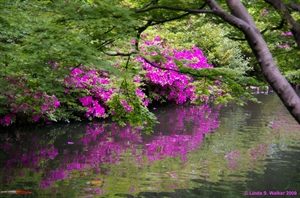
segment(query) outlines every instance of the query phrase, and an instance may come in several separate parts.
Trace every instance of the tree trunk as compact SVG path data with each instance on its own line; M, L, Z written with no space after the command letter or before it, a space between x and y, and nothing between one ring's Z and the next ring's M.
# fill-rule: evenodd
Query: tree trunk
M254 23L252 18L243 5L240 0L226 0L228 7L231 11L232 15L228 13L224 10L217 4L215 0L206 0L206 2L209 6L214 12L214 14L218 16L228 23L236 27L241 30L244 34L252 50L256 57L261 68L263 74L265 78L270 85L280 98L288 110L300 125L300 99L293 88L280 72L275 63L266 43L262 37L259 31L256 27Z

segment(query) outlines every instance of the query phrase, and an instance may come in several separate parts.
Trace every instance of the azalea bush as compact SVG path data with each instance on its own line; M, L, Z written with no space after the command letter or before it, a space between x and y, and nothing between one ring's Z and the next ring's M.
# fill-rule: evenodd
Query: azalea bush
M8 112L0 120L0 124L3 124L7 126L16 121L17 115L22 121L29 122L37 122L40 118L47 122L49 119L60 105L60 102L57 97L53 94L49 94L43 91L39 91L38 89L34 90L31 87L30 83L26 83L26 75L21 76L10 76L5 78L9 85L2 90L1 97L5 98L6 104L6 109L4 105L3 106L4 112Z
M142 55L136 57L136 61L140 62L146 72L143 76L143 81L146 86L144 86L148 93L149 99L163 102L168 101L173 101L177 104L182 104L189 101L193 103L200 102L207 102L210 96L217 96L222 94L222 84L218 79L212 80L205 78L202 80L196 80L191 76L180 72L178 65L181 65L198 70L206 68L213 68L212 64L208 64L207 60L202 51L202 50L195 46L190 49L180 48L182 49L175 49L170 46L167 39L163 39L157 36L152 40L146 40L141 44L141 49ZM142 35L145 40L147 35ZM218 77L222 79L222 76Z
M83 96L77 97L82 107L85 107L85 116L89 118L90 117L107 117L106 111L107 107L107 100L109 100L111 96L114 92L115 88L111 85L112 79L110 79L107 73L100 70L89 69L84 67L78 68L70 68L71 71L69 76L64 79L64 84L66 88L64 93L69 94L69 90L81 91Z
M157 36L154 39L148 40L147 35L142 35L143 39L140 43L140 52L130 64L126 59L120 57L118 62L114 62L114 67L120 73L109 73L92 66L79 65L75 67L69 67L61 66L56 62L49 61L46 65L51 68L50 75L56 76L49 86L57 86L57 92L53 92L41 89L39 81L31 76L22 75L18 76L7 76L6 79L8 86L1 96L6 98L6 102L0 123L7 126L13 123L17 120L20 122L39 122L68 121L71 119L80 120L84 118L91 120L95 118L106 118L111 116L114 121L118 121L122 125L128 123L133 126L145 126L145 131L150 132L155 122L155 116L147 109L148 104L154 101L165 102L173 102L177 104L182 104L187 102L196 103L207 102L213 100L217 102L220 98L226 102L231 96L231 91L223 81L222 72L215 73L212 65L208 63L201 49L195 46L189 49L183 48L175 49L168 44L168 40ZM194 70L209 70L211 74L206 74L196 80L191 72L181 72L180 67L184 67ZM65 73L68 74L59 78L58 73ZM135 40L130 43L135 45Z

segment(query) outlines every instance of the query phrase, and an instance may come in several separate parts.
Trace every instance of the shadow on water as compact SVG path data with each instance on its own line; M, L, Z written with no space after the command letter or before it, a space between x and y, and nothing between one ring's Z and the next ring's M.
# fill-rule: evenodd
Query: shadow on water
M243 107L232 104L225 106L211 106L207 105L195 106L186 105L179 107L169 106L161 107L154 111L161 123L154 128L155 132L150 135L142 135L141 129L128 126L122 127L109 121L103 122L74 123L69 125L55 124L47 127L6 129L0 133L0 190L27 190L32 194L16 195L10 195L0 194L0 197L145 197L222 197L227 198L244 197L245 191L250 198L256 193L271 193L269 191L291 193L300 189L300 157L299 153L300 131L299 125L292 119L276 96L272 95L257 95L263 104L250 104ZM265 197L274 197L269 195L261 194Z

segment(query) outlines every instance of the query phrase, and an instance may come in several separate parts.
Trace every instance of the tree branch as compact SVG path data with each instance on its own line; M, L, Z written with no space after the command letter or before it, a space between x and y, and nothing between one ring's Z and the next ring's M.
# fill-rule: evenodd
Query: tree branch
M251 17L247 17L249 16L248 12L244 6L240 6L240 0L226 0L227 5L230 10L232 15L235 16L244 21L250 25L254 27L256 27L256 26L252 18Z
M138 31L137 36L137 40L135 44L135 48L138 52L139 50L139 42L141 33L146 30L150 25L151 27L151 25L153 21L152 20L148 20L150 21L146 21L148 22L143 26L135 29Z
M141 54L140 57L144 59L147 63L156 68L164 70L172 71L182 74L187 74L191 76L200 77L208 77L209 79L209 76L203 75L196 75L192 73L188 72L184 72L179 70L168 68L163 67L156 65L143 56Z
M191 14L190 12L183 14L177 17L175 17L173 18L160 21L155 21L155 23L152 23L151 26L164 23L167 22L175 20L180 19ZM201 10L206 6L206 3L205 3L198 9Z
M112 30L116 28L116 26L113 26L112 28L103 33L103 35L108 33L112 31Z
M260 32L262 34L264 34L266 31L271 30L271 31L274 30L278 30L283 28L285 21L286 20L282 19L279 25L275 27L269 29L267 28Z
M155 21L151 20L147 21L147 23L143 26L135 29L138 31L137 36L137 40L135 44L135 47L138 52L139 50L139 46L138 46L140 38L141 33L147 29L148 27L160 24L164 24L163 23L171 21L182 18L189 15L191 13L185 13L187 14L180 15L180 16L169 19L164 20L160 21Z
M123 53L117 52L113 54L111 53L109 53L102 51L103 53L109 56L124 56L128 57L134 54L137 54L137 52L125 53Z
M97 49L101 49L101 48L114 42L116 40L112 39L108 39L110 40L107 40L101 43L102 44L98 47L97 48Z
M163 6L153 6L148 8L136 10L135 12L137 13L141 13L156 9L163 9L177 11L182 11L192 13L214 13L214 11L212 10L206 10L198 9L182 8L175 7Z
M226 37L232 40L239 41L246 41L246 39L245 38L241 38L231 37Z
M282 1L283 0L263 0L267 3L274 7L280 15L282 19L287 21L291 27L290 29L294 36L294 38L297 44L298 48L300 48L300 26L294 19L290 13L286 6Z
M146 4L145 5L143 8L144 9L148 7L152 4L155 4L159 1L157 0L152 0Z
M167 68L156 65L143 56L141 54L140 57L144 59L147 63L154 67L159 69L172 71L176 72L181 73L180 70L170 69L172 68Z
M155 21L155 23L153 23L149 26L152 26L165 23L165 22L169 22L175 20L180 19L191 14L192 13L187 13L180 15L180 16L169 19L164 20L160 21Z
M288 6L292 9L296 11L300 12L300 5L292 3L290 3L286 5Z
M273 31L271 30L278 30L283 28L285 21L286 20L282 19L279 25L275 27L269 29L267 28L261 31L260 33L263 34L267 31L269 30ZM246 38L240 38L232 37L228 37L229 39L239 41L246 41Z
M139 46L138 46L141 33L146 30L149 26L155 26L153 25L163 24L163 23L175 20L180 19L184 17L189 15L190 14L189 12L184 14L183 14L177 17L160 21L158 21L148 20L146 24L143 26L136 29L138 31L136 44L135 45L136 50L139 51ZM153 0L147 4L146 5L144 8L149 6L149 5L153 3L157 3L157 0ZM205 3L198 9L201 10L208 4ZM136 13L143 12L138 10L137 10Z

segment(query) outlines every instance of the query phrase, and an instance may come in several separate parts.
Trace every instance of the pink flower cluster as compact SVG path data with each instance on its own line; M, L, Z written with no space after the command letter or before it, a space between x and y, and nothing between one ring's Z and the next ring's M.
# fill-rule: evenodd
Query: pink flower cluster
M262 16L266 16L264 15L268 14L268 10L263 10L263 12Z
M69 92L69 89L82 90L86 91L91 94L84 97L80 97L78 98L82 105L87 108L85 116L88 117L92 116L97 117L106 117L105 111L105 107L107 107L106 103L114 92L115 90L110 84L112 81L107 73L100 70L90 70L83 67L78 68L70 68L71 71L69 76L63 80L65 84L66 88L65 94Z
M144 97L146 97L144 92L142 92L140 88L137 88L136 91L137 96L140 98L143 103L144 106L148 106L149 102L149 100Z
M60 106L60 102L53 93L52 96L49 96L45 93L40 94L39 92L36 92L34 96L34 98L38 100L43 101L41 108L41 109L40 113L36 115L33 119L34 122L37 122L43 115L55 113L53 112ZM45 120L47 120L46 118Z
M126 101L123 99L122 98L121 103L125 109L126 111L131 112L132 111L132 107L128 105Z
M83 97L79 98L79 100L82 104L82 106L87 107L86 116L87 117L91 116L92 114L95 117L104 117L105 115L105 108L104 108L99 104L97 100L94 100L92 96L85 96L87 97Z
M25 75L13 78L11 77L5 77L12 87L2 94L7 97L8 101L8 105L10 106L10 114L6 115L0 120L0 124L5 124L3 125L9 126L13 122L15 122L17 116L26 117L26 119L31 121L36 122L42 117L46 122L48 119L46 115L54 113L56 109L60 106L60 102L54 94L50 96L45 93L38 91L33 92L27 85L25 82ZM15 89L15 92L11 91Z
M279 48L289 49L290 47L290 45L288 43L284 44L282 44L278 43L277 46Z
M174 101L178 104L182 104L188 101L188 100L193 101L198 98L197 97L195 92L196 86L189 84L193 82L193 78L189 76L175 72L179 70L176 64L177 60L178 61L182 62L185 66L197 69L208 68L213 68L213 66L207 63L207 60L203 53L200 49L195 46L189 50L185 49L179 50L173 49L166 45L167 39L162 39L158 36L151 41L145 41L143 46L141 48L142 52L145 56L149 55L154 56L158 55L158 52L154 51L149 52L148 47L157 47L164 60L159 62L152 61L152 65L148 63L145 59L140 56L136 57L136 61L142 63L143 67L146 71L145 79L145 83L149 86L155 87L153 91L154 92L170 101ZM156 100L160 100L157 96Z
M283 32L281 36L293 36L292 32Z
M12 113L11 113L7 115L6 115L1 119L0 120L0 124L5 124L3 125L9 126L13 120L14 121L16 118L16 114Z

